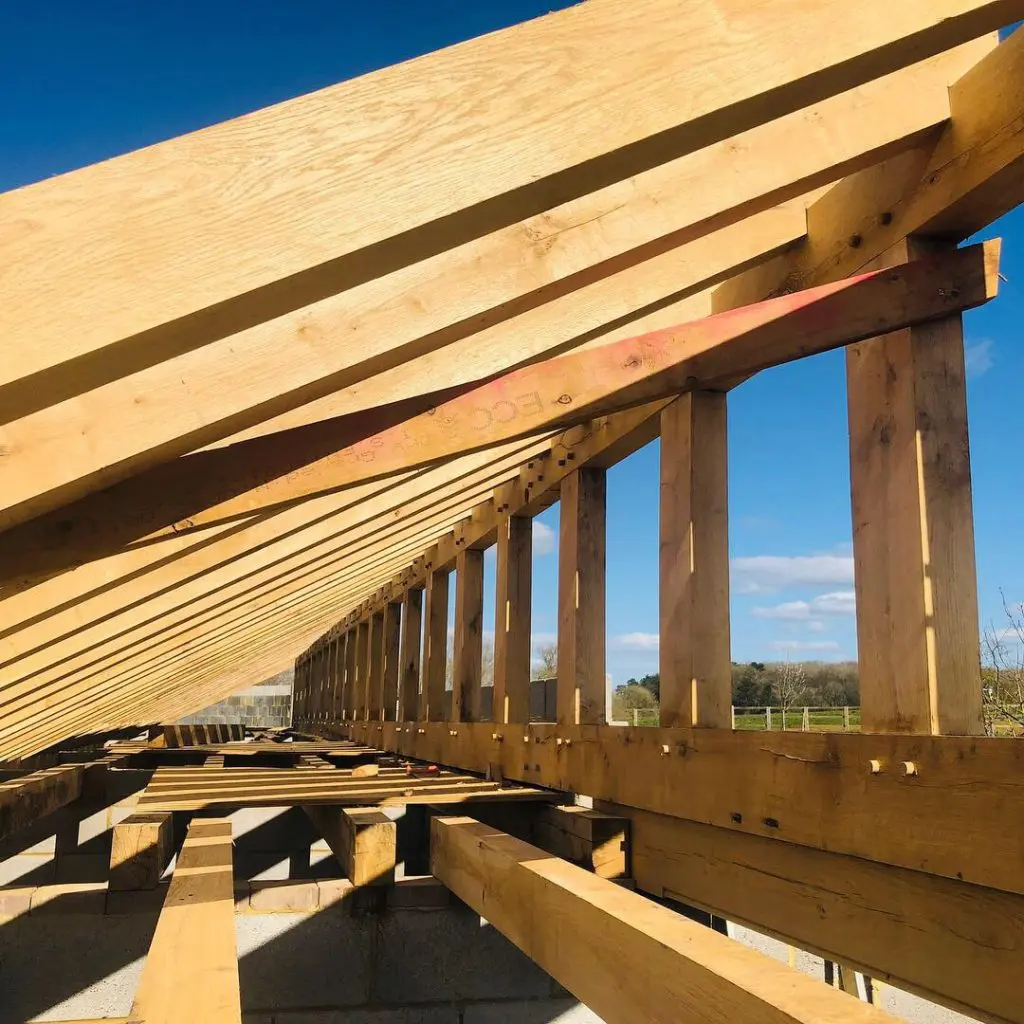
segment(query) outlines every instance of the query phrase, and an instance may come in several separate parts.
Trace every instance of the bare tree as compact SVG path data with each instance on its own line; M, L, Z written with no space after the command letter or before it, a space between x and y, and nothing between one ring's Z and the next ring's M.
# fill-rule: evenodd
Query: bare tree
M538 664L533 665L532 679L544 679L555 678L557 674L557 643L550 642L538 646L537 651Z
M806 679L804 665L798 662L794 663L788 660L776 669L771 684L773 699L777 701L782 709L782 728L787 729L786 716L789 709L803 699L806 689Z
M981 637L982 653L982 683L983 709L986 731L990 735L996 734L996 720L1009 721L1019 727L1024 727L1024 611L1020 605L1010 605L1001 589L1000 593L1004 615L1004 626L997 628L993 622L984 629Z

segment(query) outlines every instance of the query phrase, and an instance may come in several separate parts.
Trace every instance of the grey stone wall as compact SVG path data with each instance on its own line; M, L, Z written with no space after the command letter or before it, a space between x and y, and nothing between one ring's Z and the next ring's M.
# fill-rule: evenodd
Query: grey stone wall
M289 668L274 677L191 715L179 720L179 724L223 724L240 723L253 728L270 728L290 725L294 668Z

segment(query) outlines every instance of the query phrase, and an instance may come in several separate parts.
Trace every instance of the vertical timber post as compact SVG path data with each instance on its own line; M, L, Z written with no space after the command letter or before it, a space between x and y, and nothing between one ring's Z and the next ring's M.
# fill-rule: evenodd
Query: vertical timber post
M442 721L444 716L445 683L446 679L449 574L446 570L428 571L426 594L426 626L424 662L424 682L423 689L424 711L420 718L429 721Z
M682 395L661 412L660 529L660 724L665 727L732 728L728 537L727 448L726 394L699 390Z
M350 626L347 632L346 654L343 709L343 715L346 720L351 722L355 719L356 703L356 685L358 657L358 633L356 628Z
M452 721L477 721L480 717L482 657L483 583L483 551L469 549L458 552L456 564L456 593L453 660Z
M369 621L365 620L359 622L356 628L357 632L356 659L356 671L354 683L354 694L353 698L356 721L364 721L367 716L366 691L366 683L369 665L369 639L370 626Z
M497 545L494 663L493 720L497 723L527 723L530 717L530 674L532 575L532 521L529 517L511 516L499 524Z
M400 702L399 721L416 721L419 717L419 694L421 647L422 643L422 617L423 589L413 588L406 592L403 607L403 622L401 640L401 655Z
M369 669L367 679L367 721L380 722L383 708L383 682L384 612L371 613L369 639L370 650L369 657Z
M606 719L605 622L605 566L606 472L602 468L582 467L565 477L561 485L558 605L557 719L560 725L603 724Z
M979 654L979 631L963 345L962 317L957 315L848 346L846 353L851 465L851 486L862 731L874 733L977 734L984 733ZM921 257L937 247L931 242L911 239L891 249L878 263L887 265Z
M383 721L397 721L398 684L400 667L400 640L402 609L402 604L398 602L387 602L384 613L383 644Z

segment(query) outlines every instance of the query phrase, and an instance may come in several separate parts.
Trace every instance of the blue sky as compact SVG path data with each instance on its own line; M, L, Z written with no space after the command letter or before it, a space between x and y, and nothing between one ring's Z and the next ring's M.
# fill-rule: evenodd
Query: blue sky
M492 2L376 0L372 5L322 0L227 0L158 4L127 0L54 0L44 3L5 3L0 57L0 190L6 190L171 137L566 5L549 0L496 0ZM846 405L842 354L832 353L761 374L730 395L730 483L733 657L739 661L791 658L855 659ZM965 316L981 622L1000 619L1000 588L1011 602L1024 601L1024 533L1017 527L1022 489L1015 457L1022 357L1018 340L1024 309L1024 214L1018 209L983 234L1004 237L1002 294L995 303ZM657 535L658 447L655 442L609 473L608 664L616 682L657 668ZM537 520L533 625L538 642L553 636L556 622L557 505ZM494 571L489 558L487 574L489 596Z

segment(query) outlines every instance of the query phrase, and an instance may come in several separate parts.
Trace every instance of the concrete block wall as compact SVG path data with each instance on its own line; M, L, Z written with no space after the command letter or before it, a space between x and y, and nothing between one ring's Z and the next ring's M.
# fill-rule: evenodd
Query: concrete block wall
M180 724L221 724L240 723L253 728L270 728L291 725L292 693L294 670L290 668L267 680L180 720Z

